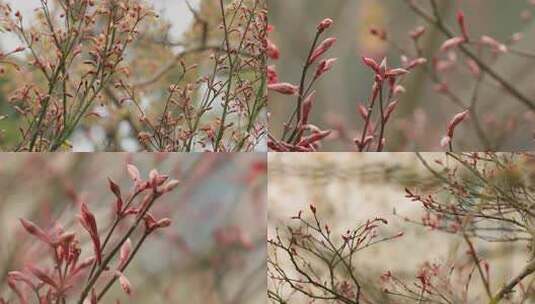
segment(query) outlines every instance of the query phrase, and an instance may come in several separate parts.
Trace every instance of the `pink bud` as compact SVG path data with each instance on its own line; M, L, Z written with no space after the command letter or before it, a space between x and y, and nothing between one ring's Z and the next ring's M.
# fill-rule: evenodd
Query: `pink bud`
M119 264L117 268L117 269L121 269L125 266L132 251L132 243L129 237L123 244L120 249L119 260Z
M373 136L369 135L367 136L366 136L363 143L364 147L365 147L370 143L372 142L373 138Z
M467 110L462 112L455 115L450 121L447 128L447 132L445 136L441 139L441 146L444 147L448 146L451 142L454 136L454 132L457 126L461 123L468 117L469 111Z
M316 79L318 78L325 73L330 70L337 60L337 58L329 58L331 59L322 60L319 64L316 70L316 72L314 78Z
M166 183L163 187L162 192L165 193L169 192L175 189L180 183L180 181L173 179Z
M390 117L392 113L395 109L398 103L398 100L393 100L395 101L390 102L386 108L384 112L384 122L386 123Z
M158 172L156 169L152 169L149 173L149 180L151 183L152 184L157 184L158 182L159 173Z
M58 238L56 242L58 245L61 244L68 244L72 242L75 238L75 234L73 233L62 233Z
M451 141L451 137L447 136L443 136L440 142L440 146L443 148L447 147Z
M323 131L315 132L308 136L303 138L298 144L300 146L307 146L314 143L318 142L325 138L331 134L331 130L327 130Z
M157 223L155 219L150 212L147 212L143 218L146 230L149 231L153 230L155 226Z
M27 48L23 46L20 46L18 47L11 52L13 53L17 53L25 50Z
M359 151L364 151L365 148L372 142L373 138L373 136L369 135L371 136L366 136L362 142L361 139L357 138L356 138L353 140Z
M271 40L267 39L267 44L266 53L269 58L273 60L278 60L280 56L280 52L278 48Z
M363 63L369 67L377 74L379 73L379 66L377 62L373 59L368 57L365 57L363 55L362 59Z
M50 245L53 243L47 233L32 222L28 220L21 218L20 221L23 226L27 232L33 235L42 241Z
M298 93L299 87L289 83L275 83L273 84L268 84L268 90L270 90L286 95L295 95Z
M401 85L396 85L393 92L395 96L396 95L401 94L401 93L405 93L406 91L406 89Z
M333 24L333 20L329 18L325 18L327 19L322 20L317 27L318 32L320 32L320 33L327 29Z
M29 286L33 288L36 288L30 276L23 272L17 271L9 271L7 275L9 279L10 279L23 282L27 284Z
M115 195L118 199L121 199L121 193L120 188L112 179L108 177L108 180L110 189Z
M42 282L51 286L57 290L59 289L59 283L55 282L53 278L44 271L41 269L35 266L29 266L28 268L33 275L38 278Z
M308 63L312 63L315 61L332 47L336 42L336 38L332 37L330 37L321 42L312 53L308 61Z
M418 27L414 29L414 30L410 32L410 35L412 39L417 40L424 34L426 30L425 27L421 26Z
M130 177L134 182L138 182L141 181L140 173L138 169L134 165L128 164L127 165L127 170Z
M396 77L404 75L410 72L406 70L401 68L395 68L397 69L392 69L387 71L385 74L386 77Z
M386 56L381 62L381 64L379 66L379 75L380 75L382 79L384 79L386 74L388 63Z
M278 74L275 68L275 66L271 65L267 67L267 78L268 84L273 84L279 82Z
M28 300L27 300L26 296L13 280L10 278L8 278L7 281L8 285L14 292L18 298L20 304L28 304ZM0 297L0 303L5 304L3 303L7 304L7 302L4 302L3 298Z
M447 135L452 138L453 138L454 131L457 126L466 119L469 113L469 111L467 110L465 111L464 111L455 115L450 122L448 126L448 130Z
M507 46L499 42L493 38L489 36L483 35L481 38L481 42L482 44L490 46L493 50L497 52L506 53L508 50Z
M88 257L76 266L76 268L71 271L71 275L77 274L78 273L86 268L90 266L94 263L95 259L94 257Z
M156 169L152 169L149 173L149 182L153 192L157 192L158 188L158 186L162 184L168 177L169 176L164 175L160 175Z
M440 49L443 53L444 52L450 49L458 46L466 42L466 38L464 37L453 37L453 38L446 40L442 45Z
M379 142L378 149L380 151L382 151L384 148L386 142L386 138L383 137Z
M368 116L368 110L364 105L360 104L358 106L358 111L361 116L364 120L366 120Z
M156 223L156 227L158 228L162 228L169 227L172 223L171 219L167 218L163 218Z
M408 63L407 68L408 70L412 69L416 67L424 64L427 63L427 59L425 58L418 58L413 60Z
M461 30L462 34L466 41L468 41L468 34L465 23L465 16L463 12L462 11L458 11L457 16L457 20Z
M79 220L82 225L89 234L91 238L97 262L100 265L102 261L102 255L99 236L98 234L98 230L95 218L93 214L89 210L86 204L82 201L80 211Z
M300 125L304 125L308 123L309 116L315 97L315 91L314 91L308 95L303 102L302 107L301 120Z

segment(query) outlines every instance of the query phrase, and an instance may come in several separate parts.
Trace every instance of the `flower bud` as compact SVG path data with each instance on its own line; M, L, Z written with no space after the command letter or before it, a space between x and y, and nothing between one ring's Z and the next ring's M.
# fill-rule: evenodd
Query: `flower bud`
M279 82L278 74L275 68L275 66L271 65L267 67L267 80L268 84L273 84Z
M42 241L52 246L52 242L50 238L46 232L32 222L31 221L20 218L20 221L23 226L27 232L33 235Z
M119 282L121 287L126 294L130 296L132 293L132 288L131 284L127 278L121 273L122 274L118 274L119 278Z
M321 42L314 50L309 58L308 62L309 64L314 62L331 48L336 42L336 38L332 37L330 37Z
M327 29L333 24L333 20L329 18L326 18L322 20L317 27L318 32L320 32L320 33Z
M298 93L299 87L289 83L276 83L272 84L268 84L268 90L271 90L279 93L285 95L295 95Z
M440 49L443 52L447 51L452 48L456 47L466 42L466 38L464 37L453 37L453 38L446 40L442 45Z
M164 193L169 192L175 189L180 183L180 181L174 179L172 180L171 180L164 185L162 191Z
M162 228L169 227L172 223L171 219L168 218L164 218L160 220L156 223L156 225L158 228Z
M481 42L482 44L490 46L494 51L503 53L507 53L508 49L506 45L499 42L493 38L489 36L483 35L481 38Z
M277 46L271 40L267 39L267 44L266 53L269 58L273 60L278 60L280 57L280 52Z
M138 182L141 181L140 173L138 169L134 165L128 164L127 165L127 170L130 177L134 182Z
M329 58L331 59L322 60L319 64L316 70L314 78L316 79L320 77L325 73L330 70L337 60L337 58Z
M114 193L117 198L121 198L121 193L120 188L109 176L108 179L110 190Z
M365 57L363 55L362 59L363 63L369 67L377 74L379 73L379 66L377 62L373 59L368 57Z
M458 11L457 16L457 21L461 30L462 34L466 41L468 41L468 33L465 22L465 16L463 12L462 11Z
M129 258L132 251L132 243L129 237L123 244L120 249L119 258L119 264L117 268L120 269L122 269L126 264Z
M424 34L426 30L425 27L421 26L419 26L410 32L410 35L412 39L417 40Z

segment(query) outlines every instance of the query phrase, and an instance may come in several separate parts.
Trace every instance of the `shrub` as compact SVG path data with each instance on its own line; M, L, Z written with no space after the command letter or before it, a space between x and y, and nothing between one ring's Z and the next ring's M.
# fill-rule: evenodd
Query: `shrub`
M104 138L92 138L91 133L85 140L102 149L121 150L124 137L135 141L137 149L152 151L249 151L257 149L264 132L263 110L266 104L263 42L266 28L265 4L263 0L250 0L230 3L220 0L217 6L209 5L201 12L188 5L194 18L193 30L185 33L182 42L170 42L167 26L144 0L97 1L87 0L76 2L62 0L52 1L42 0L33 21L37 23L29 27L20 11L13 12L8 4L0 4L0 25L5 31L17 34L22 45L9 53L0 54L0 64L4 75L8 77L7 88L13 88L8 101L14 108L6 125L12 139L4 149L19 151L57 151L71 148L73 135L96 125L105 130ZM127 135L120 129L126 125ZM19 137L11 134L19 131Z

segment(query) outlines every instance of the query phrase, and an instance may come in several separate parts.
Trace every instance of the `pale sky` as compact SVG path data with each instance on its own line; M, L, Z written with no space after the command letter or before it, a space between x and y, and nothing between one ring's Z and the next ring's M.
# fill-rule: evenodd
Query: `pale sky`
M155 9L159 11L161 17L169 21L173 24L173 29L169 32L176 33L173 37L178 37L187 27L190 24L192 17L187 7L185 0L146 0L154 5ZM24 16L31 16L32 12L35 8L40 7L40 0L4 0L4 2L10 4L15 11L19 9ZM8 49L15 46L18 46L18 39L14 37L3 37L0 41L1 47ZM190 0L190 2L194 7L198 6L199 0Z

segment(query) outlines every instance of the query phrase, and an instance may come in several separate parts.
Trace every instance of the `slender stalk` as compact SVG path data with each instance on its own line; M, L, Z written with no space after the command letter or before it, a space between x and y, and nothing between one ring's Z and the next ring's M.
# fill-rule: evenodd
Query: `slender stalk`
M311 46L304 65L302 70L296 107L287 124L283 133L282 140L285 140L287 130L293 122L295 116L297 116L295 128L293 130L289 138L286 142L291 143L294 138L297 134L298 130L298 126L301 116L301 110L304 97L303 95L305 87L305 83L308 71L311 65L310 58L315 49L321 35L321 31L317 31L315 37Z
M150 234L150 231L145 231L145 232L142 237L137 243L127 261L119 270L119 271L123 272L133 259L133 258L136 254L143 243ZM100 301L101 299L111 287L114 284L118 277L114 276L106 285L103 289L98 295L97 297L97 301Z
M470 256L473 258L474 262L479 274L484 286L485 290L486 293L489 299L492 299L492 294L490 289L490 285L481 267L481 261L478 256L475 249L473 244L466 233L467 232L463 233L463 237L467 244L468 244Z
M224 133L225 126L227 113L230 101L230 95L232 87L232 80L234 72L235 66L237 60L233 62L231 52L228 30L224 5L223 0L219 0L219 2L222 18L224 34L224 39L226 46L226 52L228 57L229 65L229 77L226 89L225 98L223 106L223 112L221 116L220 126L217 134L214 146L214 150L216 153L219 149L219 146Z
M499 290L493 298L489 302L489 304L497 304L508 294L513 291L514 288L525 278L531 274L535 272L535 260L530 261L523 269L504 286L501 288Z
M377 147L377 152L381 152L383 149L383 140L385 128L385 123L386 123L385 119L384 110L383 89L383 86L382 83L379 87L379 100L380 120L380 130Z
M361 146L357 147L359 148L359 152L363 151L365 147L363 144L366 138L368 131L369 125L370 127L371 118L373 111L376 99L376 95L373 91L369 98L369 102L367 110L367 114L364 125L360 140ZM380 84L375 83L378 85Z

